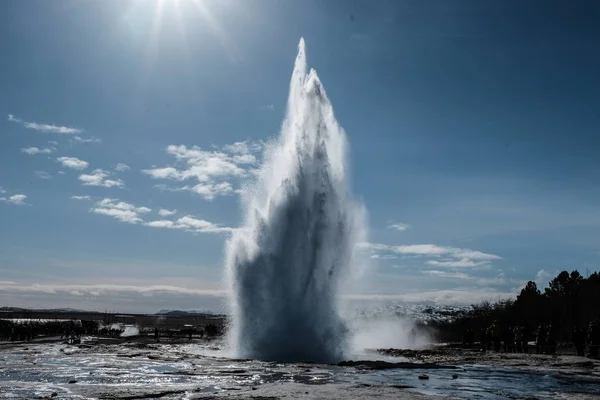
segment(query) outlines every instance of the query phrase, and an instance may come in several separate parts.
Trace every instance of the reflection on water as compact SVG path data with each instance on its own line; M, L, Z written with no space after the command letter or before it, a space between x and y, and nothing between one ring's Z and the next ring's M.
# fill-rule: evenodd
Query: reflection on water
M231 359L215 356L221 354L200 345L161 345L154 348L139 349L132 346L98 346L89 349L57 344L45 344L0 349L0 392L4 398L35 398L56 392L62 399L76 399L91 398L87 394L100 387L106 392L113 388L132 387L154 389L175 389L214 393L247 386L276 382L293 382L311 385L335 384L394 385L425 394L442 395L470 399L498 399L557 398L562 393L600 393L600 381L595 377L555 371L537 372L479 365L465 365L455 369L393 369L376 371L350 367L327 366L312 364L283 364ZM419 380L419 375L428 374L429 380Z

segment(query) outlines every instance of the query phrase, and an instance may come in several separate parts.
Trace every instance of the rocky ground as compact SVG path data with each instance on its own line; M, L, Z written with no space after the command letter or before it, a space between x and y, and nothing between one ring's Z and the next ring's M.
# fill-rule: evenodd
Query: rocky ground
M129 338L125 339L89 340L80 345L67 345L58 341L1 345L0 353L0 398L27 399L84 399L119 400L148 399L291 399L298 398L329 399L376 398L387 399L463 398L478 399L599 399L593 392L600 393L600 361L574 356L565 348L557 355L511 354L490 352L482 353L475 349L464 349L454 346L438 346L425 350L382 349L372 351L334 366L306 363L284 364L226 358L217 343L196 340L191 343L184 340L156 343L147 338Z
M416 362L450 365L476 364L507 367L528 370L536 370L541 369L552 371L574 372L600 378L600 360L587 357L576 356L572 349L566 346L558 349L557 354L551 355L537 355L533 350L528 353L508 353L488 351L482 352L476 348L466 348L450 345L445 345L422 350L386 349L375 350L380 354L396 357L404 357Z

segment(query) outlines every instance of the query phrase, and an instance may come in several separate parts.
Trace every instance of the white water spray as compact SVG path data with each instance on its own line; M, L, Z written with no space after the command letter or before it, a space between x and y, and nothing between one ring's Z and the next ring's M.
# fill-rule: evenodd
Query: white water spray
M245 195L245 223L233 235L227 245L227 269L232 296L231 301L233 323L230 332L231 343L238 356L267 360L333 362L341 360L348 350L348 327L340 315L338 306L340 285L350 272L354 247L365 231L363 208L350 198L347 181L348 167L346 160L347 146L345 133L336 121L331 104L315 71L306 72L305 41L301 38L291 81L286 116L279 139L265 152L265 160L255 184Z

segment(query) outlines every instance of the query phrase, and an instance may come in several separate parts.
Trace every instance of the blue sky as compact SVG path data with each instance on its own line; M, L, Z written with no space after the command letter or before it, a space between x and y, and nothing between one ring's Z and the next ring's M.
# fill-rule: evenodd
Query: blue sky
M223 246L230 230L241 223L239 192L260 165L262 143L277 134L284 115L289 80L299 38L306 39L309 65L318 71L339 120L349 136L352 191L369 209L370 244L361 247L370 259L361 289L347 294L363 299L468 303L515 293L529 278L543 285L560 269L596 270L600 259L600 198L598 145L600 97L599 2L507 1L362 1L188 0L74 1L0 1L0 175L0 305L153 311L162 308L223 309Z

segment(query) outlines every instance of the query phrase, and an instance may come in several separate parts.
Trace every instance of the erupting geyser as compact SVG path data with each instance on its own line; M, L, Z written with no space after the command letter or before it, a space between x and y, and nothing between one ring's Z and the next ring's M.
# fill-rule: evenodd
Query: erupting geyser
M245 194L245 223L233 235L227 245L227 270L231 287L232 325L230 332L231 343L238 356L265 360L335 362L342 358L347 348L348 330L338 311L339 286L350 271L353 249L363 231L363 208L351 199L347 185L346 136L334 117L331 104L315 71L306 72L305 43L301 38L291 81L286 116L279 139L265 151L265 159L256 182Z

